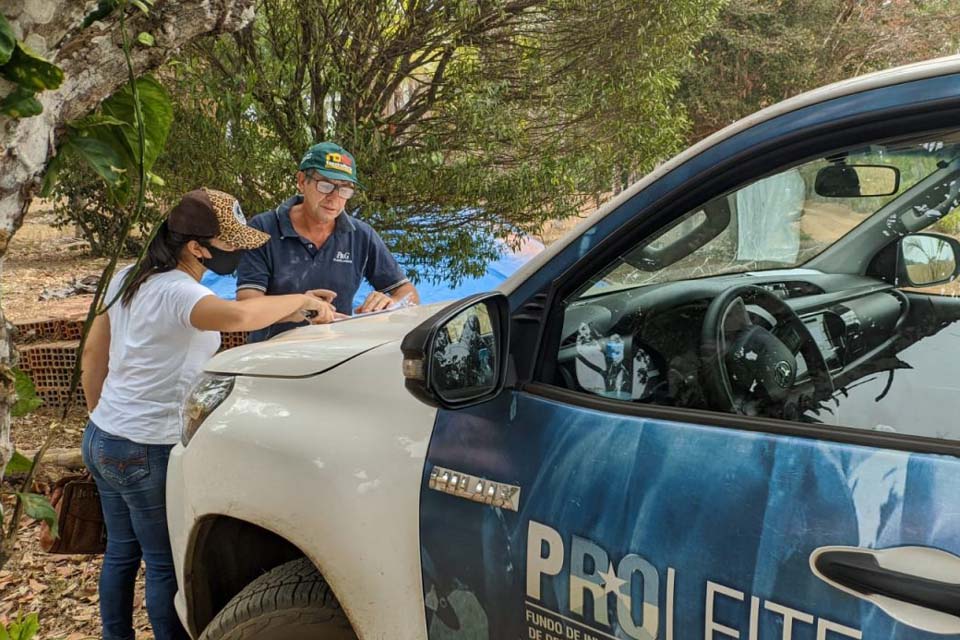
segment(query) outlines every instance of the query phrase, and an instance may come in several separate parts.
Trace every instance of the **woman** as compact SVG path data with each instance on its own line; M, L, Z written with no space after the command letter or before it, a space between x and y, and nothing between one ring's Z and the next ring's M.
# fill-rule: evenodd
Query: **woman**
M180 433L180 408L191 384L220 344L219 331L252 331L287 318L313 316L312 322L330 322L334 316L330 292L261 297L237 302L219 299L198 282L207 268L225 275L235 269L242 251L262 246L270 236L247 226L235 198L219 191L200 189L186 194L158 230L142 263L120 271L107 288L107 303L120 299L94 321L82 357L82 382L90 417L83 439L83 458L99 489L108 537L98 591L104 640L132 640L133 588L142 557L146 565L146 607L156 640L188 639L174 609L176 583L166 521L165 482L168 456Z

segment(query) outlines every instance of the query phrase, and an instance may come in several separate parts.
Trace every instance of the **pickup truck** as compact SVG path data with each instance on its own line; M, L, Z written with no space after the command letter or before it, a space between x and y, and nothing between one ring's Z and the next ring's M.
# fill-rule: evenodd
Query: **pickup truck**
M211 359L184 407L182 443L172 453L168 478L168 517L179 582L178 609L193 638L506 640L674 639L927 640L960 634L960 381L960 307L955 279L960 271L960 56L856 78L784 101L716 133L655 170L519 270L497 290L445 305L423 306L296 329L267 342L228 350Z

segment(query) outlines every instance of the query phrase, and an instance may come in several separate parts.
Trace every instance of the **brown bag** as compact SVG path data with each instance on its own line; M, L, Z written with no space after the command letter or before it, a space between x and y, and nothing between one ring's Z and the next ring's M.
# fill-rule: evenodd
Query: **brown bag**
M54 539L46 523L41 525L40 540L41 547L45 552L61 554L102 554L106 549L106 531L97 486L88 473L63 477L55 484L51 498L51 503L58 515L59 538Z

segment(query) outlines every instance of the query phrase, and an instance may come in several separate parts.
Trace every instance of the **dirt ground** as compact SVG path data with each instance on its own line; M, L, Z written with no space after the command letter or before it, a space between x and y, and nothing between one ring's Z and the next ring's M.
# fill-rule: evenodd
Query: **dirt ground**
M12 240L0 280L0 301L7 319L15 322L44 317L68 316L86 313L93 296L78 296L56 301L40 301L40 295L47 289L54 289L68 285L74 278L99 274L108 260L90 258L85 243L74 238L71 229L60 230L44 223L42 216L30 216Z
M38 612L41 628L37 640L78 640L100 638L97 584L101 563L101 557L49 555L40 550L38 542L39 524L25 518L19 531L14 558L0 571L0 621L5 623L19 613ZM92 259L85 251L85 244L76 240L71 229L60 230L48 225L42 213L30 215L22 228L13 238L0 281L3 311L9 321L23 321L49 317L67 317L85 314L93 296L79 296L53 301L39 301L39 295L47 288L64 287L78 277L100 273L107 260ZM42 408L28 416L12 420L12 438L18 450L35 450L41 446L54 420L59 419L59 411ZM64 430L52 444L52 448L78 448L86 418L85 410L76 407L66 420ZM138 639L152 638L144 606L143 573L137 583L135 621ZM47 465L41 468L33 490L46 493L55 481L70 471ZM13 503L8 492L20 489L18 478L8 478L2 485L4 511L9 514Z

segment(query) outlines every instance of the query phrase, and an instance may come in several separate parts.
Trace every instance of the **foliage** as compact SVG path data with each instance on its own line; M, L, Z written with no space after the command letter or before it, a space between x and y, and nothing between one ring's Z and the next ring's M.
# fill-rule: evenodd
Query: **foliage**
M92 256L108 256L118 252L125 257L137 256L143 246L143 239L148 237L151 223L159 215L152 209L136 226L138 234L125 237L123 233L128 221L129 213L128 205L118 203L110 196L108 184L80 158L73 157L65 159L53 191L54 224L59 227L75 226L82 237L89 242Z
M41 406L43 402L38 396L36 392L35 386L30 378L23 371L18 368L13 368L14 380L14 386L16 394L16 400L11 409L11 417L22 417L32 412Z
M56 156L48 168L45 178L44 193L51 193L62 169L74 157L81 159L105 181L105 206L121 207L128 204L137 185L141 158L137 117L137 109L134 105L134 91L138 93L144 131L143 167L150 182L157 183L163 182L150 172L166 141L173 118L173 110L167 91L152 77L146 76L136 80L136 86L126 85L102 103L96 113L69 124L67 133Z
M42 106L36 98L33 91L18 85L14 90L0 101L0 112L14 118L23 118L33 116L42 113Z
M6 468L4 471L5 474L20 474L27 473L32 465L32 461L19 452L14 451L12 458L7 464Z
M685 75L681 95L694 122L691 139L698 139L757 110L807 90L871 71L957 52L960 42L955 25L960 12L954 0L730 0L717 22L697 48L697 63Z
M34 612L24 617L20 612L16 619L12 621L7 625L0 623L0 640L31 640L35 637L39 630L39 625L38 614Z
M242 33L196 46L172 71L170 86L177 102L173 142L162 168L172 195L203 182L238 194L249 213L272 208L292 192L295 167L309 143L332 138L354 152L365 188L349 208L381 231L391 248L410 256L417 278L441 273L452 279L481 271L493 248L485 237L536 230L544 221L577 214L587 200L602 197L682 146L687 118L673 97L690 50L714 18L722 0L680 0L668 3L639 3L632 0L445 0L438 2L359 0L260 0L254 25Z
M149 9L154 5L154 0L99 0L96 7L86 16L81 24L81 29L85 29L96 21L103 20L110 16L114 11L122 6L129 4L135 7L144 13L149 13Z
M17 40L11 25L0 13L0 77L14 83L14 89L0 100L0 114L15 118L28 117L42 113L42 106L35 96L37 92L58 88L63 80L63 71L57 66L45 60L33 52L22 42Z
M186 61L170 63L165 81L173 98L174 118L167 144L154 169L165 180L165 186L152 188L151 192L159 201L174 202L181 194L201 186L222 189L237 197L248 214L276 206L274 193L285 195L291 184L290 156L284 151L279 139L253 118L253 102L250 96L242 92L218 91L207 84L210 80L205 63L195 58Z
M931 230L958 237L960 237L960 205L947 212L947 214L932 226Z
M142 247L142 241L123 232L131 218L128 208L132 196L139 184L140 152L132 85L126 85L102 103L98 112L69 124L67 136L45 177L45 192L53 196L58 226L75 225L90 244L93 255L110 255L119 250L124 255L136 255ZM162 180L151 171L167 140L173 118L173 108L166 90L152 77L142 77L136 82L144 125L144 171L150 186L162 184ZM137 222L141 237L145 237L154 216L151 208L149 215Z
M0 542L4 548L11 543L16 530L21 509L28 517L45 521L49 525L53 536L57 536L57 515L51 504L44 496L27 491L32 484L32 477L44 451L38 452L32 461L15 451L5 469L0 469L0 477L5 473L25 473L27 478L20 492L15 492L18 502L6 534ZM11 369L16 398L10 410L12 417L22 417L37 409L42 403L36 392L35 386L30 378L18 368ZM4 512L0 507L0 533L4 523ZM31 636L13 635L9 637L32 637ZM0 640L4 637L0 632Z
M16 495L23 506L25 514L31 518L44 521L50 528L51 535L55 538L58 536L58 517L56 512L46 497L32 492L17 492Z

